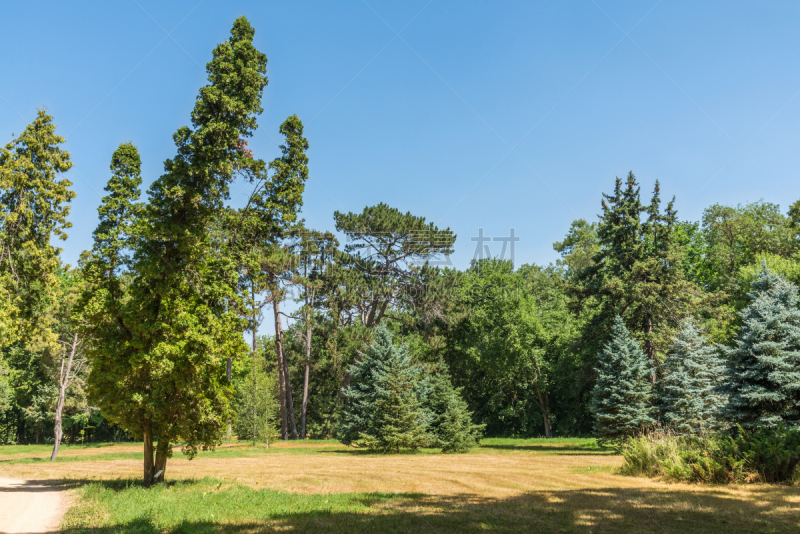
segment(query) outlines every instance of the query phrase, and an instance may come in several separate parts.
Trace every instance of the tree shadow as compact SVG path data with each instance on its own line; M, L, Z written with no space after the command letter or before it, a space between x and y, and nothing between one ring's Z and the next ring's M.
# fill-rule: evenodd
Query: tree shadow
M314 532L339 533L362 532L415 532L436 533L493 531L498 532L621 533L718 533L797 532L800 527L800 507L795 505L800 493L796 487L761 487L738 492L722 488L703 488L699 491L667 486L653 488L606 488L533 492L506 498L488 498L471 495L448 496L375 494L363 497L362 504L370 507L371 513L356 512L318 511L299 508L296 512L270 515L265 511L261 518L233 523L187 520L168 528L149 518L140 518L108 528L80 528L63 530L68 534L135 533L202 533L243 534L262 532Z
M589 445L528 444L515 445L497 444L481 444L480 449L513 450L531 452L540 451L554 454L571 455L614 455L619 454L618 451L612 448L604 448L593 444Z
M38 483L53 487L55 491L61 491L65 489L72 489L82 487L88 485L93 485L117 492L138 487L143 487L143 483L141 477L137 478L115 479L88 479L84 478L68 479L51 479L40 481ZM165 483L167 487L182 486L192 486L201 484L206 485L222 483L223 481L210 477L204 478L193 478L170 480ZM38 481L29 481L35 483Z

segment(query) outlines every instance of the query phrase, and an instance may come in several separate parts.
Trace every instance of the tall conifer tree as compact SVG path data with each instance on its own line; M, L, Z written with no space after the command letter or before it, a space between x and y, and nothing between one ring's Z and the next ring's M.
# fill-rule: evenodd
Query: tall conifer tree
M66 239L65 231L72 225L66 220L70 210L69 204L76 195L70 188L73 183L59 175L72 167L69 153L58 147L66 140L55 133L56 127L45 110L39 110L36 119L15 139L0 150L0 347L4 347L21 338L25 342L43 325L38 319L45 311L47 303L58 283L56 272L60 264L58 256L62 250L51 244L51 238Z
M725 412L730 421L750 430L767 427L774 428L782 424L791 427L800 426L800 310L798 306L797 288L763 266L749 293L750 304L740 313L742 324L734 346L727 350L728 364L725 391L731 396Z
M233 24L230 39L216 47L207 68L210 84L201 89L192 116L192 127L181 127L173 137L178 149L176 157L165 162L165 173L149 188L149 200L135 226L136 239L132 278L126 299L114 320L119 326L117 332L98 327L88 354L92 365L89 385L92 396L108 418L144 441L144 485L162 481L174 439L185 440L184 451L191 459L200 448L213 448L220 441L229 418L232 389L225 375L226 358L245 352L238 265L229 249L212 240L211 228L222 216L231 181L240 173L257 172L257 162L242 147L244 137L250 136L257 126L255 116L262 111L260 99L266 84L266 57L251 44L255 32L243 16Z
M591 317L585 329L585 346L597 347L611 336L615 316L621 316L631 334L643 344L646 354L653 364L657 364L657 351L665 349L673 330L689 310L698 293L692 285L686 281L680 266L681 251L675 242L674 233L677 217L673 200L661 212L660 185L656 182L650 206L641 203L639 186L633 173L629 173L625 185L617 178L613 195L603 195L603 211L597 233L600 244L600 250L589 265L576 274L569 291L575 296L576 311Z

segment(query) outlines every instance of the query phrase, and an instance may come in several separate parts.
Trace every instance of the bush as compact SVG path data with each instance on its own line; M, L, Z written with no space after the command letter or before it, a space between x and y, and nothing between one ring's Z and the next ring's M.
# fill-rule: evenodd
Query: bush
M739 427L737 436L710 435L686 437L673 435L669 430L660 430L629 439L621 446L620 450L625 460L621 470L622 474L633 476L663 477L668 480L716 484L762 482L774 483L791 482L799 476L798 469L800 462L800 429L775 428L750 432Z

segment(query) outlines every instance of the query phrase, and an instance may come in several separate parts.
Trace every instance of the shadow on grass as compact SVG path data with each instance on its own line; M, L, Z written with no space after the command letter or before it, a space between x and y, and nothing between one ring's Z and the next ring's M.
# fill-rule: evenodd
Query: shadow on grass
M556 455L560 454L565 455L575 454L588 455L614 455L619 453L615 449L607 447L601 447L594 444L580 445L538 444L522 444L518 445L508 444L481 444L479 447L473 450L488 449L522 451L535 452L537 451L550 453Z
M657 488L606 488L528 493L507 498L482 498L471 495L443 496L404 494L374 494L353 496L352 502L369 507L368 511L316 510L300 501L294 502L289 512L273 513L268 510L254 510L251 516L229 521L194 520L187 516L169 525L164 525L156 511L143 512L144 516L107 527L68 527L62 531L69 534L198 533L245 534L260 532L315 532L338 533L361 532L413 532L434 533L495 531L499 532L624 533L716 533L797 532L800 525L800 508L793 503L800 495L799 489L788 487L764 487L737 494L713 487L697 491L664 486ZM228 497L222 491L220 499Z
M89 485L98 486L102 488L116 492L137 488L143 488L142 478L115 479L50 479L42 481L29 481L31 482L44 484L55 488L59 490L77 488ZM222 480L211 477L194 479L180 479L167 481L166 486L170 488L184 486L189 487L199 485L211 486L224 483Z

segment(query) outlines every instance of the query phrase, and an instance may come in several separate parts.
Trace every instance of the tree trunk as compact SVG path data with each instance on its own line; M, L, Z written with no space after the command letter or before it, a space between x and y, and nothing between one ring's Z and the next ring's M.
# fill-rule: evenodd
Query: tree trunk
M291 439L295 441L298 437L293 401L293 397L287 360L285 352L283 358L285 369L287 401L287 410L291 426Z
M143 430L144 452L144 464L143 483L144 487L149 487L153 484L154 466L154 452L152 430L150 421L145 421Z
M282 326L280 318L279 302L273 292L273 305L275 324L275 339L278 365L280 400L281 428L281 440L288 440L287 408L286 395L286 385L287 381L285 375L285 367L283 359L282 336Z
M312 327L311 322L311 308L308 308L306 315L306 331L305 342L306 356L304 376L301 415L301 428L300 435L301 439L306 439L306 420L309 389L310 368L311 346ZM315 291L313 288L311 294L310 307L314 306Z
M645 348L647 356L653 366L653 372L651 378L651 383L655 384L656 380L656 362L655 345L650 337L653 331L652 319L648 316L645 321L644 330L646 337Z
M64 354L62 355L61 368L59 380L59 393L55 415L54 438L54 446L50 461L56 461L61 439L63 435L62 424L62 416L66 392L70 382L70 375L78 343L78 335L74 334L69 356L65 364Z
M543 418L544 423L545 435L548 439L553 437L551 425L549 419L549 414L547 406L546 396L543 396L540 388L536 385L536 389L538 396Z
M153 478L152 481L153 484L163 483L165 480L165 473L167 460L170 449L170 440L160 435L159 437L156 449L156 453Z

